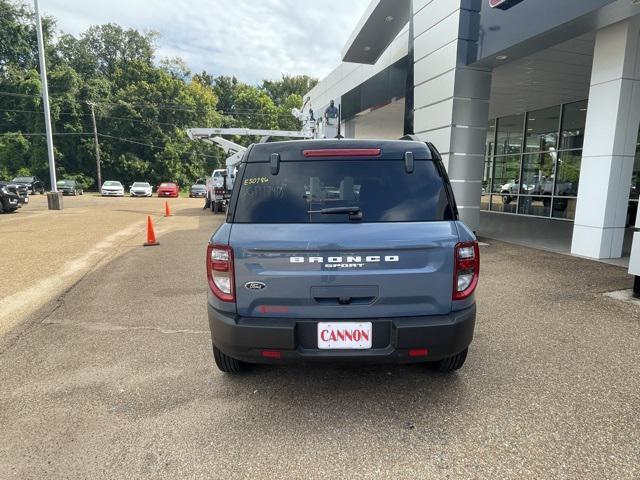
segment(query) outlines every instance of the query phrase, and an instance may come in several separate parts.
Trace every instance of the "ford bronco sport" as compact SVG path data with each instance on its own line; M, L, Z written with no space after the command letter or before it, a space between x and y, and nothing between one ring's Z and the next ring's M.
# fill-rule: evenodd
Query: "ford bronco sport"
M474 234L459 220L453 193L439 153L432 145L414 141L314 140L257 144L248 149L240 165L225 223L213 234L207 249L208 311L215 362L222 372L238 373L251 363L328 362L429 362L435 369L446 373L462 367L473 335L476 313L474 293L479 275L479 248Z

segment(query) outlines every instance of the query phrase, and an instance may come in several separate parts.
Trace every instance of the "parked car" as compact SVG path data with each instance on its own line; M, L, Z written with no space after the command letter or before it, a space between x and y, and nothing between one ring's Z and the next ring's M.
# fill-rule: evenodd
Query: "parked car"
M29 194L33 194L37 193L44 194L45 192L45 183L36 176L24 176L14 178L11 183L23 185L27 186L28 192Z
M192 198L205 198L207 194L207 190L206 185L202 184L195 184L191 186L190 191L189 197Z
M152 197L152 186L147 182L134 182L130 188L130 197Z
M73 180L64 179L57 182L57 189L64 195L71 195L75 196L79 195L83 195L83 188L77 181Z
M312 362L428 362L438 371L449 372L463 367L473 335L476 313L474 293L479 279L479 249L477 240L468 227L459 221L454 195L439 153L432 145L414 141L329 140L265 143L252 146L241 166L225 223L212 235L207 250L208 312L215 362L222 372L239 373L250 363Z
M101 196L124 196L124 188L120 181L105 181L101 188Z
M18 185L9 183L9 182L0 181L0 213L9 212L13 212L19 208L20 208L23 202L19 194L18 189Z
M161 183L157 190L157 197L179 197L179 187L176 183L170 182Z

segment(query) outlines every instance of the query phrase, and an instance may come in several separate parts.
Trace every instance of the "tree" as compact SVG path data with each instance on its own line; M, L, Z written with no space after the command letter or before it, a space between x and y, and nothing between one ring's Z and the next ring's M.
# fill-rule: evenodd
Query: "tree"
M306 94L317 85L318 80L305 75L295 76L283 75L281 80L274 81L264 80L261 88L266 91L276 105L280 105L287 101L291 95L296 95L302 98Z
M33 19L34 14L32 10L24 4L20 3L17 4L9 0L0 0L0 75L6 72L9 65L22 69L30 69L37 68L38 61L37 52L36 31ZM42 18L45 43L48 47L55 25L55 21L49 17Z
M302 97L317 81L308 77L283 76L281 80L264 82L259 86L248 85L231 76L215 76L205 71L192 76L188 65L181 58L168 58L154 64L156 32L143 33L114 24L93 26L79 36L65 34L55 35L55 19L45 17L44 22L55 151L59 176L81 180L85 185L95 178L95 154L91 113L88 102L94 103L100 143L103 176L127 183L144 180L156 183L172 179L184 186L209 174L225 158L222 151L207 143L190 141L186 135L186 129L196 127L235 127L298 130L301 124L290 114L292 107L301 107ZM0 0L0 160L0 177L14 177L19 171L48 178L48 165L33 13L23 1ZM235 140L247 144L258 139L243 138Z

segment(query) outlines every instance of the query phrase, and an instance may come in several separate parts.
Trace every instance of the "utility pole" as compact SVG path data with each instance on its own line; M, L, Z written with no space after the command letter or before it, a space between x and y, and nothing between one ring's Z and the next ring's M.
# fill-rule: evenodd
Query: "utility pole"
M55 166L55 162L52 133L52 128L50 114L50 108L48 90L44 44L42 25L38 4L38 0L34 0L35 13L36 21L37 39L39 55L40 71L42 87L42 94L44 110L47 146L50 174L51 192L57 193L57 186ZM52 202L49 202L49 209L59 209L52 206Z
M87 102L91 109L92 120L93 124L94 139L95 147L96 162L97 176L97 186L99 192L102 184L101 177L101 169L100 152L98 136L96 120L95 115L95 103L91 102Z

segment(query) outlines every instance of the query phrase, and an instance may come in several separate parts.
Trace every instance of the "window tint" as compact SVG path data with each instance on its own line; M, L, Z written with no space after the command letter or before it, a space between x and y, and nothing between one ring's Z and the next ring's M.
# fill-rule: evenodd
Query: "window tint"
M235 223L343 223L350 222L348 213L332 214L310 213L329 208L350 207L360 207L362 214L362 222L405 222L453 220L454 214L442 179L433 161L416 161L414 173L408 174L402 161L377 161L357 160L325 161L282 162L278 176L271 175L269 163L247 163L240 187L234 219Z

